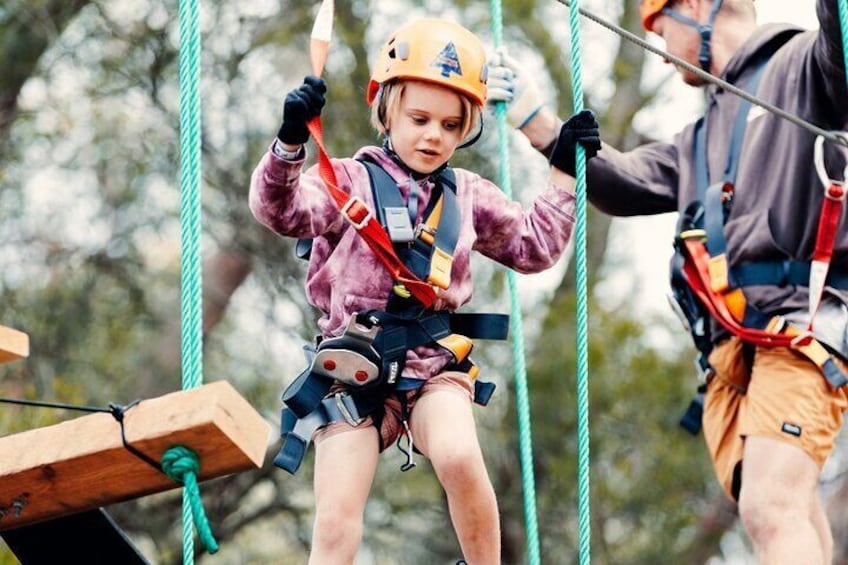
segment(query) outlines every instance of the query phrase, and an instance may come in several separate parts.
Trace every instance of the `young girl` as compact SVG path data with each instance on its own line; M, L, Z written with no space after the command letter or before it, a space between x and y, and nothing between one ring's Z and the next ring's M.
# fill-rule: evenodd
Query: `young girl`
M384 208L374 197L366 161L388 173L403 205L383 209L396 252L412 265L410 248L425 248L447 277L419 275L436 289L438 298L430 308L423 308L389 273L330 197L315 165L302 174L308 133L305 123L321 113L326 87L323 81L311 76L285 98L283 123L274 142L253 173L250 190L250 208L259 221L280 235L314 239L306 285L309 300L324 313L318 323L325 341L347 335L366 349L342 358L359 364L370 355L370 329L359 325L392 321L384 312L415 312L415 321L433 314L447 316L471 299L472 283L469 260L471 249L522 273L540 272L557 262L570 237L574 221L574 179L561 171L573 168L575 142L581 142L590 158L600 149L598 126L590 112L582 113L566 122L551 158L550 185L527 212L506 198L496 185L467 170L445 168L455 150L479 136L486 93L487 66L484 47L477 37L458 24L438 19L422 19L400 27L386 42L375 65L367 93L372 122L385 139L383 147L362 147L353 158L331 160L340 189L362 200L375 214ZM367 388L369 398L379 395L378 407L363 418L364 407L347 402L358 393L354 382L335 383L332 392L313 413L331 414L315 434L316 456L314 479L316 510L310 564L352 563L361 539L364 509L381 450L403 436L430 460L447 497L450 515L466 560L473 565L500 563L500 532L496 499L478 443L472 410L475 370L450 339L409 342L398 365L399 375L379 375L379 386ZM454 249L439 249L439 231L455 233ZM435 207L454 224L444 227L431 220ZM336 364L325 361L312 369L326 377ZM366 362L355 374L371 380ZM443 193L455 191L452 205Z

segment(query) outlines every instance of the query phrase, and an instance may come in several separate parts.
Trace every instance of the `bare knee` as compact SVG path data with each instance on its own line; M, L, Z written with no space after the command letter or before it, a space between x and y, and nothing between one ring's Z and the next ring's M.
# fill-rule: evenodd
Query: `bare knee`
M362 537L363 527L362 515L357 516L355 513L345 512L343 508L329 505L323 509L319 508L315 518L313 534L313 548L331 549L336 552L353 555L358 547Z
M754 540L765 541L773 538L789 525L805 519L810 515L809 499L801 493L795 492L771 481L763 481L750 485L743 484L739 499L739 510L740 518L748 532Z
M442 485L448 494L455 493L470 493L484 481L488 482L488 477L481 459L471 450L445 449L431 455L431 461Z

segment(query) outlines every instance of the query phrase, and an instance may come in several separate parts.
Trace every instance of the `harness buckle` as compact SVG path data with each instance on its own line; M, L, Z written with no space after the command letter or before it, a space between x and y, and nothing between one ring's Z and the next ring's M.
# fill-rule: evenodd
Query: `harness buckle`
M420 239L429 245L432 245L435 240L436 229L433 227L423 222L416 226L414 233L415 239Z
M363 423L365 419L364 417L360 417L352 398L348 392L342 391L333 395L337 409L347 423L353 427L357 427ZM348 406L347 401L349 398L352 406ZM352 416L355 411L357 417Z
M357 196L352 196L345 202L340 211L345 218L349 221L356 230L360 230L374 217L370 209L369 209L362 199ZM352 216L357 212L361 214L364 210L364 214L359 221ZM358 208L353 209L354 205Z
M793 337L789 344L794 348L801 347L808 345L814 337L813 332L809 329L804 329L794 337Z

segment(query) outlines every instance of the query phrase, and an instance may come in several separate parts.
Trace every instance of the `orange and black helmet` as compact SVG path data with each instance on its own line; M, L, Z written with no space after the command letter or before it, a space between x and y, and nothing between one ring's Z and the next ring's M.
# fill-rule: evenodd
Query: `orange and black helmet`
M409 23L397 29L383 46L373 67L366 95L366 99L369 105L373 103L382 84L396 78L418 80L445 86L466 95L479 106L483 106L486 96L487 69L485 48L480 40L471 32L459 24L442 19L424 18Z

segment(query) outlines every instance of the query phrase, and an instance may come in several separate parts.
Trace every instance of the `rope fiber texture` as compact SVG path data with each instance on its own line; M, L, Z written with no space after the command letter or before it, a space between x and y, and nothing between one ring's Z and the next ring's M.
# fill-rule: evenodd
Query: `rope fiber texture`
M197 479L200 469L200 461L195 452L186 447L180 445L169 448L163 455L161 465L163 472L174 481L184 485L184 493L188 493L188 498L197 531L205 547L210 554L216 553L219 547L211 531L202 503Z
M585 149L578 143L576 147L576 216L575 237L576 291L577 379L578 489L578 564L585 565L590 563L591 532L590 525L591 512L590 505L590 464L588 340L587 229L586 170ZM570 53L571 62L573 111L578 114L583 108L583 95L579 12L579 0L573 0L569 7Z
M517 414L519 426L519 447L528 560L529 565L538 565L540 561L540 551L532 445L531 423L524 344L523 323L518 290L516 273L508 268L507 277L511 303L510 322L510 329L514 366ZM495 108L498 137L498 151L500 164L499 183L507 198L512 199L509 135L506 118L506 104L498 101ZM503 32L503 14L501 0L490 0L493 41L495 48L501 47Z
M201 151L200 59L201 47L198 0L179 0L180 169L181 280L182 389L198 388L202 381L202 271L200 243L202 234L201 211ZM210 552L218 551L212 535L204 536L204 529L208 532L209 528L200 503L195 473L186 473L182 496L183 564L190 565L194 563L193 525L197 525L202 540Z

